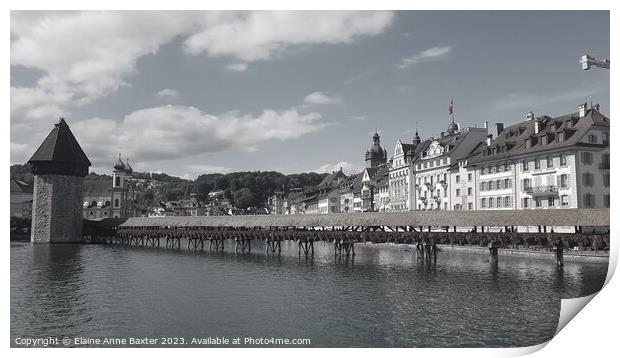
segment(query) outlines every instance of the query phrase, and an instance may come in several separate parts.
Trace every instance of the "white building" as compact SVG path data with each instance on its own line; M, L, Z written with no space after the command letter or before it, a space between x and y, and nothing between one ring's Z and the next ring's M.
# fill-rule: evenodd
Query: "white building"
M506 128L499 122L496 139L489 136L476 155L468 159L467 170L474 172L477 203L473 208L478 210L517 209L578 208L610 208L609 141L609 119L599 112L599 107L588 109L586 104L582 104L577 112L553 118L548 116L535 117L531 112L527 114L526 120Z
M467 176L463 168L464 173L454 170L462 160L466 159L480 144L487 135L487 128L462 128L458 125L451 121L446 132L441 133L440 137L432 138L423 142L421 149L417 152L412 164L414 170L410 173L411 181L416 186L412 186L413 191L412 206L413 210L449 210L460 209L465 202L462 197L468 190L464 182L465 177L471 178L472 183L475 178Z

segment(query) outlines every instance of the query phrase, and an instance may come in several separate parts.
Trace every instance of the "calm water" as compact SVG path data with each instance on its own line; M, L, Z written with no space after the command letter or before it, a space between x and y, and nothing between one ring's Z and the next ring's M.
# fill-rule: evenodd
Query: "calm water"
M588 295L601 289L608 265L566 262L564 270L555 269L554 261L501 257L497 267L487 261L487 256L439 252L436 266L418 262L414 252L400 252L395 246L357 245L355 259L334 258L332 246L325 243L319 244L314 259L298 258L296 245L284 242L282 257L267 257L261 247L253 246L252 254L235 254L229 242L224 253L178 251L89 245L32 245L28 243L11 243L11 346L17 337L166 337L184 337L186 342L195 337L309 338L310 346L333 347L437 347L526 346L541 343L551 338L556 329L560 307L559 299Z

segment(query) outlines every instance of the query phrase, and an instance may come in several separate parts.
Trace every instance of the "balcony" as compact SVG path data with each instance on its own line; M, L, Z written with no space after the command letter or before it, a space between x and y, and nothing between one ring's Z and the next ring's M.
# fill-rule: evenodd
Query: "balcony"
M558 189L556 185L543 185L539 186L532 186L524 188L524 191L529 194L534 196L539 195L559 194L558 193Z

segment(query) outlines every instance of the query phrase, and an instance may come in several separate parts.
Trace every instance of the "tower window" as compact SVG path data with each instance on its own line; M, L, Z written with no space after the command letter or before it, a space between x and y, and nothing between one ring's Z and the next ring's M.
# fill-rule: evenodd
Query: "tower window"
M119 199L115 199L114 201L114 205L117 209L119 206Z
M120 186L121 184L121 179L118 175L116 178L115 176L115 186Z

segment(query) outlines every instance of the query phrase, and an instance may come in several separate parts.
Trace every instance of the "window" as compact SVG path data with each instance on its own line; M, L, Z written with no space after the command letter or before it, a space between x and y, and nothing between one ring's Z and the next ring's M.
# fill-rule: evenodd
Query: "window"
M527 189L531 188L531 179L527 178L525 179L523 179L523 189L524 189L528 190Z
M509 178L505 178L507 179L504 179L504 187L506 188L510 188L511 186L511 180Z
M472 174L470 173L468 173L468 181L471 182L472 180Z
M468 210L473 210L473 203L468 203Z
M481 191L485 191L486 189L486 184L485 182L481 182L480 185L480 189Z
M530 206L530 198L523 198L523 208L529 208Z
M590 152L582 152L581 155L582 164L591 165L593 161L593 154Z
M501 197L497 197L496 200L498 209L499 208L503 207L502 206L502 199Z
M605 187L609 187L610 183L610 174L604 174L603 177L603 183Z
M601 165L600 163L599 169L609 169L610 167L610 154L608 153L603 153L602 156Z
M597 142L597 136L594 134L589 134L588 137L588 142L591 143L596 144Z
M448 191L449 190L444 190L444 197L447 197Z
M558 134L558 142L563 142L565 139L565 132L563 131L559 133Z
M539 170L541 168L540 163L540 158L535 158L535 170Z
M593 194L584 194L584 206L587 208L591 208L595 206L595 198Z
M535 198L534 201L535 199L535 204L536 208L541 208L542 206L542 200L539 198Z
M486 173L486 167L482 167L481 170L481 175L487 174Z
M560 188L564 188L563 189L568 187L568 174L562 174L560 177Z
M503 168L500 164L497 164L496 167L496 172L501 172Z
M460 183L460 175L456 175L455 180L456 183Z
M494 199L495 198L491 197L489 199L489 208L493 208L494 206Z
M498 189L502 189L502 181L501 179L497 179L496 182L496 188Z
M117 209L119 206L119 199L114 199L114 205Z
M460 196L460 189L456 189L456 196Z
M609 133L607 132L603 132L602 135L602 141L603 145L609 145Z
M609 208L610 206L610 195L604 195L604 206L605 208Z
M548 199L548 207L555 207L555 198L553 196L549 196Z
M560 157L560 166L565 166L567 165L566 156L565 154L561 154Z
M594 175L590 173L584 173L583 175L582 173L583 183L586 187L592 187L594 184Z
M482 198L481 201L481 208L486 208L486 198Z
M522 163L523 171L529 171L529 162L527 160L523 160Z
M547 168L552 168L553 166L553 157L549 156L547 158Z
M505 198L504 196L504 207L511 207L512 203L511 205L511 198L510 196L506 196Z
M489 181L488 184L488 190L494 190L493 181Z
M564 207L569 205L569 202L568 195L562 195L561 198L561 206Z
M92 212L91 210L89 213L89 216L93 216L94 214L93 210Z
M120 180L121 178L117 176L115 178L115 186L117 186L117 187L121 185L121 180Z
M473 188L469 187L467 189L467 195L472 195L472 189Z

